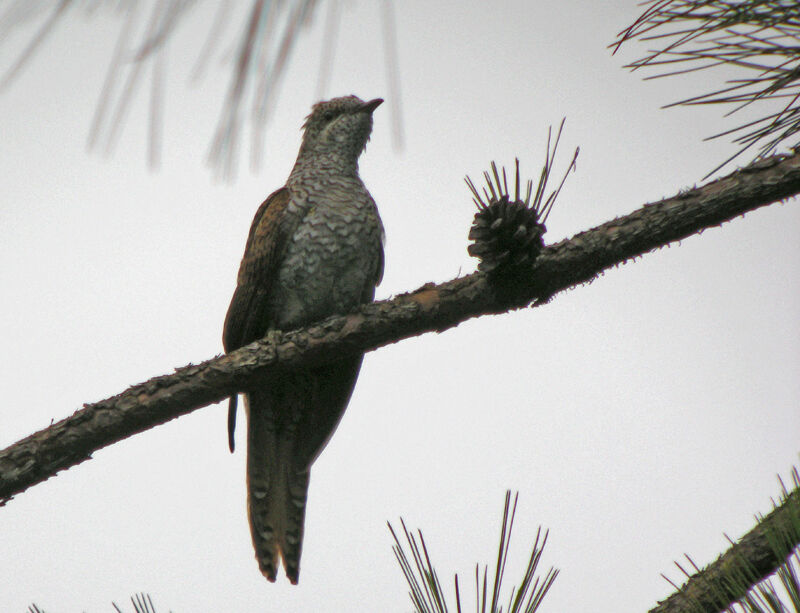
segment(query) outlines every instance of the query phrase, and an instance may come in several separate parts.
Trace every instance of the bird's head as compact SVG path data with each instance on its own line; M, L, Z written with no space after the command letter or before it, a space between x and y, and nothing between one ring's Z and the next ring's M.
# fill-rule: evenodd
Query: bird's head
M309 154L341 159L341 161L356 163L370 136L372 128L372 112L384 101L379 98L365 102L355 96L346 96L316 103L303 126L304 132L300 153L301 157Z

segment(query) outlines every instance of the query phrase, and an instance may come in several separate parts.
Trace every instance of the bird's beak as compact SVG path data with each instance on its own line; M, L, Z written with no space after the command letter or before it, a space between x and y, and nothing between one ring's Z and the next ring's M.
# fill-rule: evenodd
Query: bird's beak
M378 106L384 102L384 100L380 98L376 98L367 102L362 106L362 110L367 112L371 114Z

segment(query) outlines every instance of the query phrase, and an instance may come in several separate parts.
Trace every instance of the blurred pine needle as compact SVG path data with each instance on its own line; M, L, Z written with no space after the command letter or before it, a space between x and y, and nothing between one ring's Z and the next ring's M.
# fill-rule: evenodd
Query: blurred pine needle
M170 82L165 73L168 44L192 11L202 4L199 0L60 0L54 3L13 0L0 8L0 46L12 30L33 31L9 67L0 68L0 92L8 88L42 48L50 35L67 16L81 12L87 17L114 15L120 20L120 27L91 125L88 141L89 149L110 153L117 143L133 100L142 86L143 76L149 75L148 157L151 167L158 166L163 129L163 105L166 83ZM208 161L219 177L230 179L235 175L245 122L249 123L251 138L251 167L259 167L263 152L264 131L287 72L293 51L322 4L323 0L254 0L244 3L223 0L217 3L205 37L191 42L198 47L197 59L189 77L195 81L205 76L212 59L217 58L231 63L229 82L208 154ZM402 140L398 62L395 35L395 23L391 3L387 1L379 4L387 66L388 95L393 113L393 135L396 145ZM327 0L330 8L325 33L317 92L320 99L326 95L343 0ZM238 23L237 32L230 34L231 23Z

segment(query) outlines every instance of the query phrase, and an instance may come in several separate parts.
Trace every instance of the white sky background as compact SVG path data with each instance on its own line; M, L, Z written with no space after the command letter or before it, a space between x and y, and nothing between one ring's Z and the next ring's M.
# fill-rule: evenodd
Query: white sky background
M644 611L673 591L659 573L681 578L672 562L688 552L699 565L708 563L727 547L722 532L738 539L779 492L775 474L787 475L800 450L800 291L800 210L792 201L771 206L610 271L592 284L560 295L545 307L471 321L443 334L410 339L368 355L346 417L312 471L300 586L264 581L253 557L245 510L243 422L236 455L227 452L224 403L203 409L98 452L93 459L28 490L0 509L0 611L24 611L32 601L50 612L107 611L140 590L153 594L158 611L409 611L411 607L385 522L403 516L410 527L421 527L448 591L456 570L469 587L476 561L493 563L505 489L521 491L506 587L518 584L538 524L551 530L541 572L553 565L562 569L542 611ZM221 353L221 329L252 216L262 199L285 181L296 155L303 119L314 101L324 14L318 14L292 59L268 133L263 169L250 173L245 152L235 184L216 183L203 162L227 85L229 63L214 62L205 81L192 89L185 84L215 8L208 2L196 10L169 44L163 163L154 174L146 168L147 91L138 94L112 157L86 154L85 139L120 22L111 16L68 16L13 86L0 96L0 338L2 342L0 448L139 381ZM388 235L385 276L378 299L474 271L466 238L474 210L462 176L478 179L491 159L511 166L516 155L529 177L539 174L548 126L567 116L561 169L577 144L582 154L548 223L547 242L554 242L694 184L734 149L726 140L703 143L700 138L734 125L716 108L659 110L661 105L709 88L717 75L645 82L620 67L646 50L635 44L615 58L605 46L640 13L634 1L562 2L400 2L396 8L406 147L398 154L391 145L391 103L376 110L374 134L361 164L362 177L378 203ZM353 93L365 98L388 95L378 8L361 1L345 10L328 97ZM32 31L26 28L0 44L0 67L9 66Z

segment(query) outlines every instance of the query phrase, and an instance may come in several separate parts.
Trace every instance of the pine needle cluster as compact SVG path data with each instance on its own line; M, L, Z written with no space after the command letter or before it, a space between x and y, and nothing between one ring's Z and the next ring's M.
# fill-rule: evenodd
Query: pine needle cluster
M734 68L736 77L711 91L677 101L665 106L719 104L731 106L728 116L754 104L764 113L756 119L708 137L712 139L730 135L739 149L711 171L709 176L748 150L755 151L754 160L766 158L781 147L795 148L800 146L800 17L800 3L793 0L646 0L647 8L633 24L621 32L612 46L615 51L625 42L635 39L652 44L655 48L639 59L627 65L630 69L653 68L659 71L653 78L678 75L725 66Z

